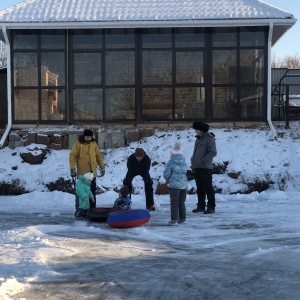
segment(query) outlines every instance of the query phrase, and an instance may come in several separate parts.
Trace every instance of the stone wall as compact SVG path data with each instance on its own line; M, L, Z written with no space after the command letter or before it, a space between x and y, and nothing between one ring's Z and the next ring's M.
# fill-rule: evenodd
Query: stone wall
M167 131L191 129L193 121L186 123L158 122L151 124L116 124L104 125L106 124L97 125L79 126L75 128L75 126L69 126L58 128L53 128L53 126L47 126L41 127L37 126L30 130L28 124L18 125L14 125L10 133L3 146L4 147L8 146L13 149L20 146L24 146L35 143L38 144L43 144L52 149L71 149L74 143L82 132L84 128L89 128L94 131L94 136L101 149L116 148L126 146L132 142L138 141L146 137L152 136L157 131ZM235 123L226 122L222 123L208 123L213 128L241 128L257 128L261 126L265 126L266 122L237 122ZM1 138L5 130L6 129L0 129L0 138Z
M8 139L4 145L9 147L12 149L19 147L27 146L31 144L40 144L45 145L51 149L58 150L67 149L71 149L80 134L82 134L83 129L78 130L58 131L38 130L34 132L30 130L23 129L21 130L14 130L10 132ZM123 131L119 130L102 131L98 132L97 129L90 127L90 129L94 131L94 137L101 149L116 148L123 147L132 142L138 141L146 137L154 135L155 131L154 129L150 128L128 129Z

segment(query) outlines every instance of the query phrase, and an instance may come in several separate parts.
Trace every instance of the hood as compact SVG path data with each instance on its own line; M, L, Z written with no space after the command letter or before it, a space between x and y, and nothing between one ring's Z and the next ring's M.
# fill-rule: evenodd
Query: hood
M90 185L90 184L84 176L85 175L79 175L78 178L78 180L85 184Z
M181 154L173 154L171 157L171 159L174 163L179 164L181 164L185 162L185 159L183 155Z

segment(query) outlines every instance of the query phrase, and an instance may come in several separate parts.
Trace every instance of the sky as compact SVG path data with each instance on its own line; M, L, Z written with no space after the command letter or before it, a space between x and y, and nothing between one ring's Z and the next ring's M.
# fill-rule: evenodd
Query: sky
M212 215L196 214L191 212L196 206L197 198L196 194L188 194L186 199L187 215L187 225L167 226L170 216L169 194L154 195L156 211L151 212L150 221L139 227L124 229L113 228L104 222L78 221L74 219L75 196L65 192L48 190L46 184L55 181L59 178L70 179L68 159L70 150L53 150L48 153L42 164L32 165L22 161L20 154L29 152L37 156L46 146L36 144L12 149L7 147L0 149L0 182L19 182L29 193L17 196L0 196L0 300L37 300L44 299L57 300L90 299L114 300L171 299L175 300L196 299L290 300L299 299L300 212L300 121L290 122L291 128L286 130L283 123L274 124L279 139L272 139L272 133L267 126L253 129L224 127L209 129L215 134L218 153L213 162L219 165L228 164L224 174L213 174L213 183L216 189L216 213ZM154 182L153 187L165 183L162 175L173 145L179 141L188 167L195 139L195 130L188 128L180 131L158 131L152 136L117 149L101 149L107 170L104 177L97 177L97 185L103 192L97 196L97 207L111 207L118 195L113 189L120 188L126 172L127 157L138 147L142 147L152 160L150 174ZM136 176L133 181L132 209L145 209L145 199L142 179ZM248 184L265 180L271 184L267 191L245 194L236 192L246 190ZM195 187L195 180L189 180L188 191ZM240 173L237 179L230 178L230 173ZM29 128L32 133L43 129Z
M300 41L298 37L300 30L300 2L293 0L266 0L265 2L288 12L292 13L297 20L296 24L272 47L272 55L275 55L275 57L281 59L287 56L296 56L300 57Z
M294 17L299 20L275 45L272 49L272 54L277 58L282 59L287 56L291 56L300 55L300 39L298 38L300 30L300 5L298 0L266 0L265 2L288 12L293 13ZM22 0L0 0L0 10L4 9L11 6L22 2Z

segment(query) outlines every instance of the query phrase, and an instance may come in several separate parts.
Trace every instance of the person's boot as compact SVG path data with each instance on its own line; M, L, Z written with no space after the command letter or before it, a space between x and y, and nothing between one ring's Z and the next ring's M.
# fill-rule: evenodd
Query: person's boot
M198 205L197 204L197 208L191 211L194 213L204 212L205 211L205 207L201 207Z
M208 206L206 210L205 209L204 214L211 214L215 213L215 208L213 208Z

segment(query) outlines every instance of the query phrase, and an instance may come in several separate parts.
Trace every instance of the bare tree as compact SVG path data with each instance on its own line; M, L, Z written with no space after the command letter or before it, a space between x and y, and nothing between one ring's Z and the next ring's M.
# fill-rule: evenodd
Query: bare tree
M4 66L7 65L7 58L6 51L6 47L5 43L4 43L0 41L0 66Z
M277 58L276 55L273 55L272 60L272 68L300 68L300 58L297 52L296 54L292 55L288 55L281 59Z

